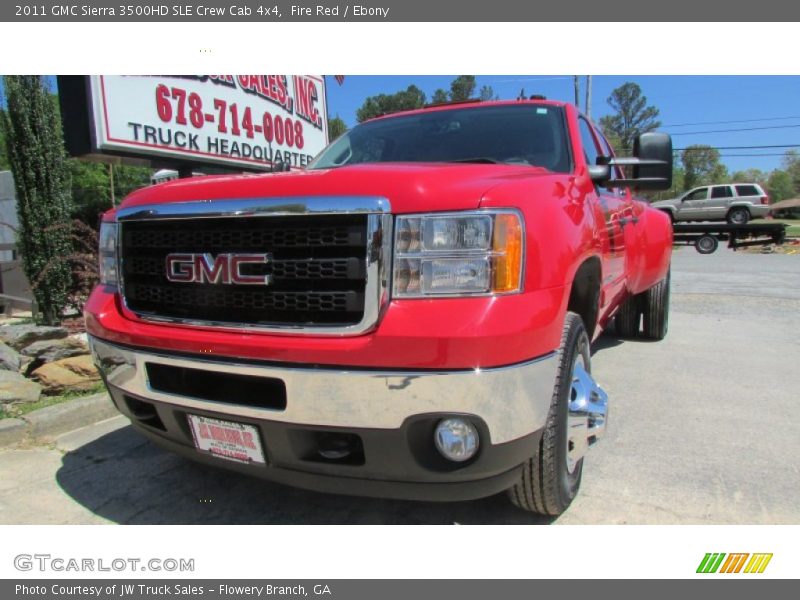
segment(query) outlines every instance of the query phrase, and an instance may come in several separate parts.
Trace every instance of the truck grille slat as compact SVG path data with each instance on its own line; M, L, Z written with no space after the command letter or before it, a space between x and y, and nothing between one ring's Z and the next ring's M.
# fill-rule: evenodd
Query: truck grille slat
M362 214L338 215L243 217L129 221L122 224L121 250L124 299L129 309L143 316L215 323L291 326L328 325L349 325L359 323L364 314L366 278L367 216ZM245 253L268 253L271 259L265 264L246 264L241 268L244 275L269 275L269 285L236 285L228 283L188 283L168 281L166 275L166 256L174 253L219 255Z

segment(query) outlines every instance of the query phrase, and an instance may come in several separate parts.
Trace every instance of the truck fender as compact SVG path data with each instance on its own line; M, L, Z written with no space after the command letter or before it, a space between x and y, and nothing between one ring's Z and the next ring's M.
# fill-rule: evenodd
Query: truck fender
M626 262L626 275L627 287L630 293L637 294L648 289L666 277L671 259L673 236L670 218L660 210L645 208L638 217L633 238L628 246L629 251Z

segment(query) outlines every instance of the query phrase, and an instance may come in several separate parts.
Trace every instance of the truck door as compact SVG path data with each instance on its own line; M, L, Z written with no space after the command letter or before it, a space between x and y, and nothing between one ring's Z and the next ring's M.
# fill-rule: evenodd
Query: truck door
M725 219L730 204L733 198L733 193L730 186L725 185L711 187L710 199L706 203L707 208L703 212L703 218L710 220L721 220Z
M597 222L606 225L602 237L603 259L602 271L603 307L610 303L619 294L623 293L625 280L625 226L632 214L632 200L625 193L618 189L596 187L597 199L594 210ZM584 117L579 117L579 126L587 164L596 164L598 156L611 154L610 150L602 135L595 131L591 124ZM619 174L614 172L613 177L618 178Z
M678 210L677 216L681 220L700 220L704 218L709 191L709 187L703 187L692 190L682 197Z

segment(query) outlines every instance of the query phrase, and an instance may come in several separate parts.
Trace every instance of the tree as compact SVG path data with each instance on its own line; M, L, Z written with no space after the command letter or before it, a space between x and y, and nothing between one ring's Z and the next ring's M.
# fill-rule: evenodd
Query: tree
M5 120L5 111L0 110L0 171L10 170L10 165L7 154L6 150L5 133L4 129L3 124Z
M467 100L471 98L475 90L476 84L476 79L474 75L460 75L451 82L450 96L450 100L455 102Z
M605 116L600 120L600 125L607 137L615 136L620 140L621 150L625 153L630 153L633 148L634 141L638 135L658 128L661 124L657 119L660 111L654 106L647 106L647 97L643 95L640 86L633 82L628 82L613 90L607 101L616 114Z
M133 190L144 186L149 183L152 170L146 167L136 167L90 162L78 159L69 159L68 164L71 176L71 191L73 202L72 217L81 221L92 227L97 227L99 214L112 207L112 198L118 202ZM111 173L113 169L113 192L111 188Z
M347 127L345 122L337 114L335 118L328 120L328 131L329 139L331 142L337 139L347 131Z
M441 104L449 102L449 96L447 91L440 88L434 91L431 101L434 104Z
M675 198L681 194L685 189L684 185L685 173L684 169L680 166L673 167L672 185L669 190L665 190L653 192L642 192L639 194L652 202L662 200Z
M7 155L14 176L17 196L19 224L17 245L21 253L24 272L30 282L45 324L56 324L66 304L71 275L68 263L62 259L72 253L69 225L70 207L70 181L60 121L41 76L5 76L4 81L8 109L2 116Z
M685 169L684 186L685 191L701 185L724 183L729 180L727 169L720 161L720 153L715 149L706 145L694 145L686 147L681 155L681 160Z
M800 151L792 149L787 151L783 159L783 164L784 170L788 173L792 180L793 186L793 195L800 195Z
M791 175L784 170L776 169L770 175L766 185L768 194L772 203L778 202L787 199L793 198L795 194L795 190Z
M394 94L381 94L376 96L368 97L363 104L357 111L356 116L359 123L375 117L394 112L419 108L425 105L426 101L426 96L416 85L411 85L404 91L400 91Z
M765 185L770 175L757 168L750 168L734 172L731 176L731 181L734 182L757 183L763 185Z
M492 87L487 85L481 87L479 93L479 97L482 101L497 100L500 98L496 95Z

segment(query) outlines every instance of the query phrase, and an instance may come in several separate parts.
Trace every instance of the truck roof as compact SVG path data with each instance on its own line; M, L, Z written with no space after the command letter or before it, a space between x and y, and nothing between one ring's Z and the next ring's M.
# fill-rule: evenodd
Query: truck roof
M368 122L377 120L424 113L457 110L468 108L478 108L509 105L529 105L563 107L566 106L568 102L544 99L502 100L482 101L478 99L473 100L452 102L430 105L421 108L388 113L369 119L363 122Z

